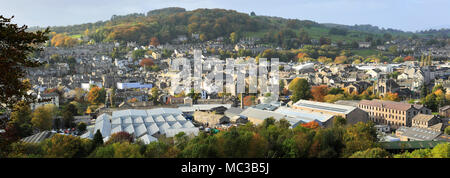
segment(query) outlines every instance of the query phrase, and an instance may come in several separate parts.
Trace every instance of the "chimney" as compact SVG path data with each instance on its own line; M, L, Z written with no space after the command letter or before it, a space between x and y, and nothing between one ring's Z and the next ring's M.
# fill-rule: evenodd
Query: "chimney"
M243 103L244 97L242 92L241 95L241 109L244 109L244 101Z

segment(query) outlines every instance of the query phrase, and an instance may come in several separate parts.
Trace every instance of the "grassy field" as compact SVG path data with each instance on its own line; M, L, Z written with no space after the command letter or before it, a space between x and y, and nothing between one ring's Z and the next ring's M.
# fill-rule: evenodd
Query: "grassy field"
M376 55L380 53L380 51L378 51L375 49L357 49L355 50L351 50L351 51L353 54L365 57L373 55Z

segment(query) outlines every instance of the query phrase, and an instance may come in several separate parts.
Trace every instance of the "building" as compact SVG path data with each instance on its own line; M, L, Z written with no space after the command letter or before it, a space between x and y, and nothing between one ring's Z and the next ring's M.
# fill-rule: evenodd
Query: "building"
M450 117L450 105L449 105L439 108L439 115L443 117Z
M94 127L87 130L89 131L81 136L83 138L90 138L92 139L96 131L99 130L106 141L110 135L119 132L124 131L129 133L135 137L135 139L140 139L147 144L153 141L156 141L159 135L164 135L167 137L174 137L178 132L183 132L189 135L191 134L198 135L199 129L193 125L191 121L186 120L181 111L182 110L171 108L156 108L158 109L141 110L131 109L125 110L113 111L112 115L104 114L101 115L96 119Z
M297 110L307 112L320 114L324 114L336 116L340 116L346 119L347 120L347 124L355 124L359 122L367 122L369 119L368 113L361 109L357 107L344 105L335 104L320 102L304 100L300 100L293 104L292 108L297 109Z
M398 128L395 133L396 137L400 138L401 141L428 141L435 140L440 134L441 136L441 132L437 132L430 129L425 128L409 127L402 126Z
M143 88L150 89L154 86L152 84L148 84L134 83L124 83L118 82L117 85L117 89L141 89Z
M36 102L30 104L31 111L32 110L34 110L39 107L42 106L49 104L52 104L56 106L57 107L59 107L59 95L57 93L53 92L54 93L43 94L39 94L37 97L37 98Z
M421 114L420 113L418 114L412 118L412 127L424 128L428 128L431 127L431 126L439 123L439 119L438 117L434 115L431 115Z
M333 122L334 115L317 113L318 112L310 112L303 110L294 109L286 107L280 107L274 111L281 114L282 114L290 118L301 121L301 123L306 123L314 121L318 123L322 126L327 127L332 125L332 120Z
M56 134L55 132L47 131L43 131L41 132L40 132L36 134L26 137L20 140L23 142L28 143L39 143L48 138L50 138L55 134Z
M271 117L278 121L282 119L286 119L289 123L291 128L295 128L298 124L305 123L301 121L301 120L293 118L278 112L263 110L258 109L249 107L240 113L240 116L245 119L246 119L256 125L262 124L264 120Z
M431 110L426 108L421 105L415 105L406 103L390 101L376 100L361 100L358 105L358 109L359 108L367 112L369 116L369 119L378 124L385 124L391 126L391 128L397 128L401 126L406 126L410 127L412 123L411 122L413 117L419 113L426 114L431 114Z

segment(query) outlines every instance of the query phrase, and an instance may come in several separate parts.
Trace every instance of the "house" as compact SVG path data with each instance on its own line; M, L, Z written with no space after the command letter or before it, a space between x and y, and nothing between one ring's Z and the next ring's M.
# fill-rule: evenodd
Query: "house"
M446 118L450 117L450 105L449 105L439 108L439 115L443 117L448 117Z
M420 113L418 114L412 118L412 127L425 128L429 128L431 126L436 124L440 122L438 117L434 115L420 114Z
M359 42L358 44L359 48L370 48L371 44L370 42Z
M400 86L392 79L380 79L382 80L378 80L378 83L377 81L375 86L374 84L373 90L374 93L378 93L382 96L383 96L387 93L396 93L400 91Z

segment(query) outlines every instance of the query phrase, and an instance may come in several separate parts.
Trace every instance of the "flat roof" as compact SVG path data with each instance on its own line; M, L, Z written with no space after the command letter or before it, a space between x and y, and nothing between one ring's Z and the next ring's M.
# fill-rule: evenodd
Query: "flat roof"
M275 112L295 118L300 120L304 122L308 122L315 121L325 122L333 117L333 115L328 114L324 114L309 112L301 110L289 108L287 107L279 107L279 108L275 110Z
M306 100L298 100L294 105L294 106L307 108L325 111L338 113L347 114L356 109L356 107L343 105L327 103L323 102L310 101Z

